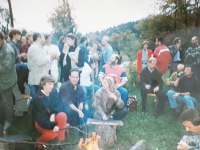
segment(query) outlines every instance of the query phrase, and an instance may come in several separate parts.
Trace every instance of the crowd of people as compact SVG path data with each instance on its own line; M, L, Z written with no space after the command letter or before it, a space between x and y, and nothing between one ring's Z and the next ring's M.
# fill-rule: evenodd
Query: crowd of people
M62 142L65 138L64 130L58 130L69 126L75 126L82 130L85 126L87 119L92 117L104 120L121 119L126 116L127 112L128 91L124 86L127 81L125 70L120 65L120 57L114 53L112 48L109 43L109 36L103 36L101 45L96 41L93 42L91 48L88 44L88 37L82 36L79 42L76 36L72 34L67 34L66 37L61 36L57 45L52 44L50 34L37 33L27 33L26 37L21 37L21 31L12 28L9 32L10 41L5 38L4 34L0 31L0 95L2 102L1 116L0 121L0 134L3 130L7 130L12 124L13 118L22 119L28 112L30 100L32 107L32 120L34 128L42 135L37 138L37 142L47 143L57 137L59 142ZM39 144L34 148L42 150L43 146ZM61 144L58 149L65 149Z
M97 41L93 41L91 47L88 44L88 37L82 36L79 42L75 35L70 33L65 36L61 36L57 45L52 44L50 34L37 33L27 33L26 37L21 37L21 31L12 28L9 32L10 41L5 38L4 34L0 31L0 99L4 107L0 107L0 137L2 134L2 130L7 130L12 124L13 117L20 119L28 112L29 103L32 99L32 118L33 124L37 131L41 133L41 136L37 138L37 142L47 143L57 137L59 142L62 142L65 138L64 130L58 130L69 125L78 127L82 131L88 118L92 117L104 120L119 120L125 117L127 113L128 91L125 87L128 80L125 69L120 66L120 56L114 53L109 41L109 36L103 36L101 45ZM182 112L180 105L186 105L188 109L195 109L200 99L199 95L200 87L199 78L200 80L200 49L199 40L196 36L191 39L191 45L185 53L181 49L181 40L179 37L175 38L172 45L167 47L164 43L164 39L161 37L156 38L155 43L157 47L154 51L148 49L149 45L148 41L142 42L142 49L137 52L137 69L141 87L141 95L142 103L141 112L144 116L147 111L146 101L148 92L156 95L158 99L158 104L154 113L156 118L163 114L166 101L169 101L170 107L175 111L174 119L178 118ZM162 75L167 73L169 67L170 75L165 84L170 88L166 94L163 90L163 82ZM37 145L36 149L42 148L42 145ZM59 149L65 149L61 145Z

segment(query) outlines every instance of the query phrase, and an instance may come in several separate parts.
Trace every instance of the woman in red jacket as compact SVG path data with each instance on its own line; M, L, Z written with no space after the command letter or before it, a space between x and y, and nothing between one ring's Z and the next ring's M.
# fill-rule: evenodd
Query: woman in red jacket
M147 66L148 59L152 56L153 52L151 49L148 49L149 43L148 41L144 41L142 44L142 50L139 50L137 54L137 68L138 74L140 74L141 70Z

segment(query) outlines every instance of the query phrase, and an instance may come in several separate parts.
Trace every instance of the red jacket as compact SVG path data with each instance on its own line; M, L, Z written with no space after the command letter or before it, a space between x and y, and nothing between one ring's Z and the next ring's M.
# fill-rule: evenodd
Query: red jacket
M142 50L139 50L137 54L137 69L139 75L142 69ZM153 53L153 51L149 49L148 50L148 60L150 58Z
M170 52L168 48L168 47L163 44L159 45L155 50L154 53L154 57L157 59L156 68L157 69L159 70L161 74L165 74L167 72L169 64L170 64L172 60L171 57Z

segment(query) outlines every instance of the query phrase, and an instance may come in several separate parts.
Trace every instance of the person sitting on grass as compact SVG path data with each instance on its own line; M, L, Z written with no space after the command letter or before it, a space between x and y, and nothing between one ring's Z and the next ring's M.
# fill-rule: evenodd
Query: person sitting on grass
M96 92L95 96L95 100L93 104L94 110L94 118L105 120L113 119L116 120L120 120L126 116L128 111L124 104L124 103L121 98L121 96L119 92L116 88L114 81L115 80L111 77L106 76L103 80L102 84L103 86Z
M59 141L59 143L65 139L65 130L58 130L61 128L65 128L66 126L67 117L65 113L63 112L62 111L62 104L61 100L57 91L54 87L55 81L53 77L49 75L48 75L41 77L40 84L40 90L38 90L37 95L33 100L33 104L32 108L33 114L33 118L35 122L35 127L37 131L41 133L41 136L37 138L37 142L47 143L51 141L57 137ZM59 146L58 149L61 150L65 150L64 146ZM38 149L42 148L42 145L38 144L40 145L37 145L36 149Z

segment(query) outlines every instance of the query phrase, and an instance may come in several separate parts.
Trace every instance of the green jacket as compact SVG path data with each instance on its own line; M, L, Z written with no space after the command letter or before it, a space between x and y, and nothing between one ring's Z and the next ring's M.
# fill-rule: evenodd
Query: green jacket
M4 41L1 47L0 48L0 92L14 86L16 84L17 80L17 76L15 66L15 53L12 47L8 44L7 44L5 40Z

